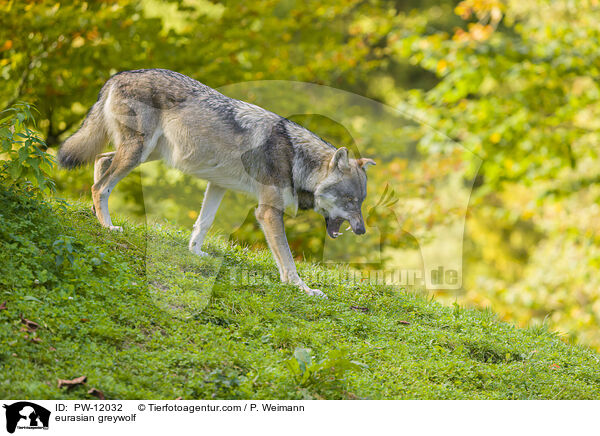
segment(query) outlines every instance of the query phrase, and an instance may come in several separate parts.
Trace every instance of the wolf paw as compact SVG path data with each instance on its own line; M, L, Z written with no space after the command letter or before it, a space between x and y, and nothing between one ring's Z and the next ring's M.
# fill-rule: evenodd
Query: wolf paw
M322 298L328 299L327 295L320 290L318 289L309 289L306 291L308 295L312 296L316 296Z
M114 226L112 225L107 228L112 231L123 232L123 227L121 226Z
M202 257L210 256L209 254L201 250L200 247L194 246L195 247L190 247L190 251L195 254Z

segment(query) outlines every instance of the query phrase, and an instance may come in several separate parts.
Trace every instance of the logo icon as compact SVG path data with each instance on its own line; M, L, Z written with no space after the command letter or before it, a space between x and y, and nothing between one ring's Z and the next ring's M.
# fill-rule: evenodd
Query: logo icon
M30 402L22 401L7 405L2 405L6 410L6 428L9 433L14 433L16 428L23 429L48 429L50 416L50 411L41 406Z

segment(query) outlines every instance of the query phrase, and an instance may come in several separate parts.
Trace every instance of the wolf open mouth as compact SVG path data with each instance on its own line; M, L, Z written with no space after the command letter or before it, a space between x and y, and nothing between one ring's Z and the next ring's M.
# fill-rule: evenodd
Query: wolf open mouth
M326 224L327 234L332 238L334 239L338 237L341 233L339 233L339 230L344 220L343 218L331 218L327 217L325 218Z

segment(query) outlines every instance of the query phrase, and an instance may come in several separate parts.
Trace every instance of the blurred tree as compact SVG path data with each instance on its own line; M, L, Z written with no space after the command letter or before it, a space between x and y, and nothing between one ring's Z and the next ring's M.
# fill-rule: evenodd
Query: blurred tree
M463 144L484 159L469 217L466 261L468 301L493 307L512 319L525 323L550 321L553 327L568 331L589 344L599 346L600 305L597 268L600 227L600 192L598 184L600 125L600 85L597 79L600 68L600 3L595 0L571 1L528 0L464 0L454 10L465 22L452 32L428 32L424 23L394 46L398 55L436 74L440 82L431 89L401 93L400 106L417 112L426 123ZM426 150L437 145L424 131L419 147Z
M161 28L161 21L157 19L146 19L143 15L143 5L135 1L124 1L92 2L75 0L71 2L40 1L36 2L19 1L1 2L0 10L0 74L7 85L0 88L0 106L5 107L19 100L25 100L35 105L40 112L39 125L46 135L48 146L56 146L62 135L78 126L90 105L94 102L101 86L108 77L119 70L151 66L157 53L164 53L166 40L158 35Z
M260 2L225 1L219 4L206 1L160 2L155 0L137 1L130 0L93 2L77 0L69 3L12 1L0 4L0 73L9 86L0 89L0 106L9 106L17 100L26 100L36 105L41 112L40 125L46 132L48 146L56 146L61 137L75 128L96 97L101 86L113 73L129 69L160 67L180 71L214 87L245 80L278 79L306 81L330 85L377 98L382 97L369 85L374 77L387 77L395 86L415 81L429 88L435 79L433 75L423 75L423 69L409 65L405 60L395 56L389 46L396 42L398 30L412 23L407 17L418 2L352 0L328 4L318 1L297 2L288 0L268 0ZM439 2L427 1L417 6L424 11L431 9L432 20L440 22ZM449 13L453 1L443 1Z
M399 41L395 47L398 55L436 74L441 82L427 91L412 90L407 96L410 106L417 106L428 123L481 156L484 160L482 171L487 188L500 189L504 180L530 183L542 179L551 179L566 166L575 168L579 159L598 156L598 115L600 111L600 86L593 78L600 72L599 29L600 9L596 1L571 2L565 1L533 0L529 1L467 0L459 3L455 10L466 22L452 32L438 32L427 34L424 23L411 35Z

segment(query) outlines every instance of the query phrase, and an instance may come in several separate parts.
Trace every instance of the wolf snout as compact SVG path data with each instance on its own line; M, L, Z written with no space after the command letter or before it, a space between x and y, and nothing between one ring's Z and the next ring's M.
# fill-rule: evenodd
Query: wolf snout
M358 235L361 235L365 233L366 232L365 228L363 224L362 223L359 227L355 228L353 228L353 232Z
M365 233L366 232L364 222L361 218L360 220L351 220L349 221L352 231L357 235L361 235Z

